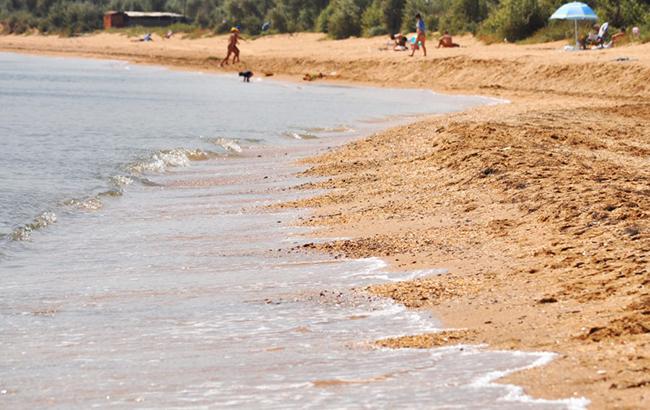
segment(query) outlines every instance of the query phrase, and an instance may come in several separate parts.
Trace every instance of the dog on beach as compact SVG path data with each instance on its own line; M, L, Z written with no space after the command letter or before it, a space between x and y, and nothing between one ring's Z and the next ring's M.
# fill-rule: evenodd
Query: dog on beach
M242 71L244 72L239 72L238 76L243 77L243 82L250 82L250 78L253 76L253 72L251 71Z

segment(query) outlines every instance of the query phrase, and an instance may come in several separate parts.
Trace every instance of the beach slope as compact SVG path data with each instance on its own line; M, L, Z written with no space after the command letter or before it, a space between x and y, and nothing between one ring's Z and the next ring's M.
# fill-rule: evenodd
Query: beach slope
M555 351L560 355L550 365L511 375L505 379L524 386L530 395L554 398L586 395L594 408L650 408L650 390L650 150L650 45L634 45L606 50L569 53L561 51L562 44L486 46L469 37L458 38L462 49L431 50L427 59L389 50L383 38L330 41L317 34L269 36L242 44L242 63L228 70L252 69L258 77L273 74L299 80L306 74L324 74L324 79L387 86L422 87L445 92L488 95L508 99L512 103L477 108L466 112L430 118L382 132L328 152L309 161L307 176L323 176L322 182L306 184L305 188L327 188L327 193L286 205L313 208L313 215L303 223L319 227L319 234L353 238L312 245L314 249L352 257L380 256L395 269L447 268L447 275L373 287L369 291L392 298L413 308L433 309L446 325L466 330L441 336L421 335L377 342L391 347L426 347L459 342L486 343L492 348ZM227 41L224 37L187 40L177 38L140 43L119 34L102 34L69 39L39 36L0 36L0 51L110 58L216 72Z

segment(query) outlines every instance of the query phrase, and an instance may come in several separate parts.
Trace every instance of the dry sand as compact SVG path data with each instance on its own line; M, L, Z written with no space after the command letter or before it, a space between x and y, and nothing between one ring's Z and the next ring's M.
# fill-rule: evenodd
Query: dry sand
M450 269L448 275L373 287L369 291L392 298L414 308L433 309L445 324L465 331L378 341L383 346L427 347L459 342L486 343L495 348L556 351L560 356L548 366L511 375L505 380L525 386L528 393L541 397L587 396L596 408L650 408L650 197L650 44L572 53L561 52L562 43L527 46L504 44L484 47L469 36L456 39L465 47L458 49L430 49L428 58L386 50L385 38L327 41L317 34L271 36L241 44L243 62L230 70L252 69L256 74L271 73L299 80L305 74L323 73L329 80L431 88L439 91L489 95L511 99L511 104L477 108L464 113L434 117L377 134L314 158L306 175L327 177L321 182L304 186L330 189L321 196L286 205L314 207L314 214L302 223L320 227L320 234L352 238L308 247L350 257L381 256L398 269L433 267ZM110 58L204 70L216 70L227 40L223 37L188 40L176 38L141 44L114 33L67 39L37 36L0 36L0 50Z

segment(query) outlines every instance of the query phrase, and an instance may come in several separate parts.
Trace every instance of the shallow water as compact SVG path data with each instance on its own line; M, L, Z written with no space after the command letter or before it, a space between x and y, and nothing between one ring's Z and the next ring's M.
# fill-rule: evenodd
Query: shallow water
M301 169L293 160L382 127L377 118L398 122L417 114L458 110L487 101L476 98L439 96L427 91L315 86L264 81L243 85L234 77L182 73L115 62L39 58L0 54L0 138L4 149L0 160L0 253L0 408L86 408L90 407L183 408L323 408L578 408L583 401L534 401L513 387L489 383L501 374L551 360L548 354L492 352L468 345L432 350L372 349L369 343L379 338L437 330L439 324L428 313L408 311L388 301L350 292L350 288L377 282L437 273L441 271L387 273L381 260L333 260L324 256L290 251L310 240L293 223L302 213L265 207L303 194L287 188L306 181L294 176Z

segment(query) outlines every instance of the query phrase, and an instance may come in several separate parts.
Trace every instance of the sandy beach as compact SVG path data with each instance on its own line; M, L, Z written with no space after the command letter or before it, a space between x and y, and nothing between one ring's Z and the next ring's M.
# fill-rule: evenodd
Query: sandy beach
M508 376L505 381L522 385L532 396L550 398L585 396L593 402L591 408L650 408L650 294L648 290L650 241L650 43L597 51L563 52L563 42L534 45L483 45L470 37L458 37L462 49L430 49L426 58L387 49L386 38L331 41L318 34L268 36L242 43L242 64L226 67L230 71L253 70L257 76L273 75L300 81L305 74L324 74L324 80L386 86L429 88L439 92L484 95L510 100L509 104L486 106L461 113L427 118L410 125L394 128L330 151L310 161L306 176L323 176L322 182L306 184L301 188L327 188L327 194L285 205L314 208L311 217L296 222L318 227L318 235L353 238L316 244L306 248L352 257L380 256L396 270L445 268L449 274L412 281L372 287L371 292L394 299L414 309L432 309L454 331L378 341L379 345L395 347L425 347L461 343L486 343L490 348L558 352L558 358L549 365ZM73 38L49 36L0 36L0 51L116 59L205 71L217 71L227 42L225 36L186 40L179 36L144 44L118 34L99 34Z

